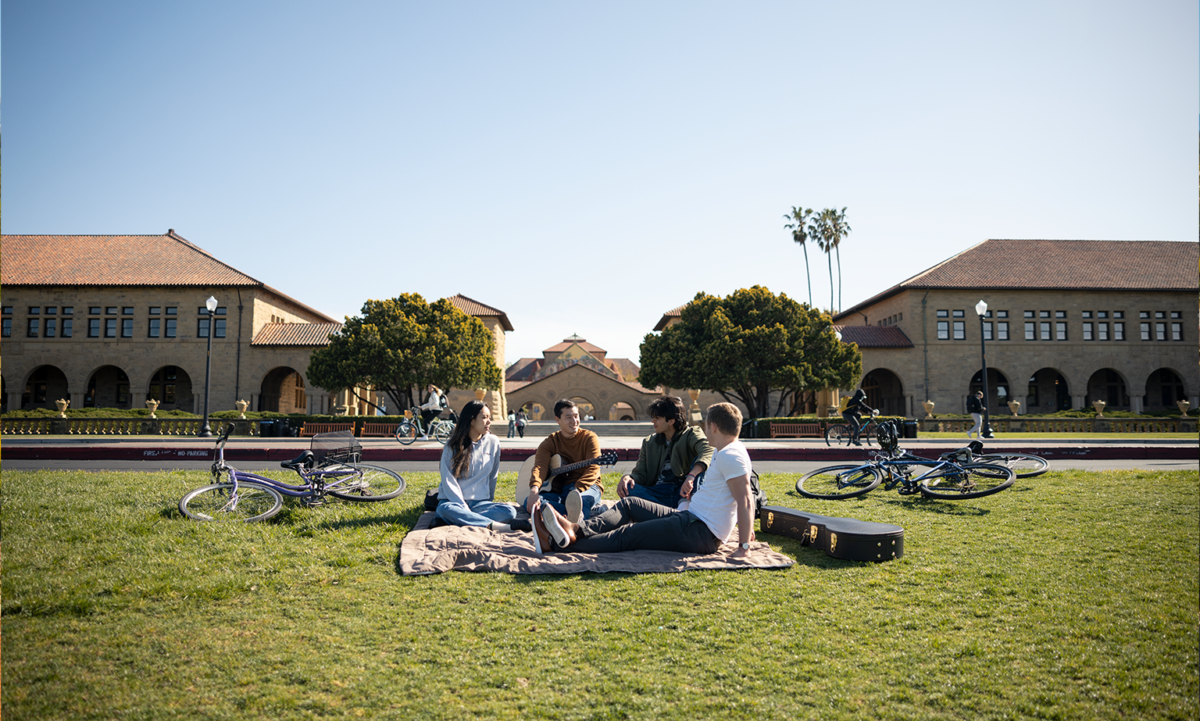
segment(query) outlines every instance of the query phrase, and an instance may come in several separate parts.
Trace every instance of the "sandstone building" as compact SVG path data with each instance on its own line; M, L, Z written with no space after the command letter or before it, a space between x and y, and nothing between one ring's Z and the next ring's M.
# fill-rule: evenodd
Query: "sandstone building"
M543 351L543 358L522 358L507 369L505 375L505 391L511 408L525 407L534 420L552 419L554 402L562 398L573 399L580 407L582 415L589 415L601 420L648 420L648 405L660 396L660 390L643 388L637 381L640 368L628 359L607 358L607 351L574 335Z
M1008 401L1019 402L1021 415L1091 407L1092 401L1103 400L1109 409L1148 412L1174 409L1180 399L1197 406L1200 387L1197 346L1200 246L1193 242L1037 240L987 240L834 316L844 340L858 342L864 358L863 382L870 403L888 413L924 416L923 401L934 401L934 412L964 413L967 396L982 388L981 333L986 340L990 412L1008 415ZM981 299L987 303L986 317L980 319L974 308Z
M232 410L237 399L247 399L250 410L325 414L343 408L357 414L370 414L369 406L346 391L335 392L311 386L306 377L310 354L342 326L336 320L239 271L170 230L164 235L3 235L2 244L0 334L3 344L1 409L53 408L57 399L70 400L70 408L100 407L141 408L150 397L161 402L160 410L181 409L198 413L203 411L204 373L210 324L212 335L210 410ZM458 308L481 318L497 338L497 362L502 365L504 330L512 330L504 313L457 295L451 299ZM210 295L219 301L211 324L204 303ZM494 413L503 409L503 393L491 393ZM370 391L359 389L372 402L380 402Z

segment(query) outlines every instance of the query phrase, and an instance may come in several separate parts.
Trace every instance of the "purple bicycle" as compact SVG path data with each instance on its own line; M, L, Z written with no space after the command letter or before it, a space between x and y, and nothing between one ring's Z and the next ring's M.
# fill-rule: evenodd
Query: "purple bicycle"
M360 463L361 446L350 431L314 435L311 448L293 460L280 462L281 467L295 471L303 482L298 486L237 469L225 463L224 448L232 429L231 423L218 438L212 470L213 483L189 492L179 501L179 510L188 518L206 522L220 521L253 522L269 519L282 509L283 496L298 498L307 505L321 505L328 496L355 502L372 502L389 500L401 495L407 486L399 474L384 468Z

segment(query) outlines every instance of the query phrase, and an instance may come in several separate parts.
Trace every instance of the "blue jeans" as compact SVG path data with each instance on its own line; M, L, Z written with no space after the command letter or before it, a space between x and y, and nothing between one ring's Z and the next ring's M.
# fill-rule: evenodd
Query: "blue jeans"
M582 497L582 519L590 518L592 508L601 499L601 490L599 485L594 485L590 489L580 492ZM539 497L565 516L567 512L565 505L565 498L573 486L564 487L563 493L556 493L552 491L539 492Z
M682 499L680 495L681 483L660 482L652 486L647 486L635 483L628 493L627 497L639 498L672 508L677 509Z
M465 506L461 503L446 501L439 501L435 512L435 516L448 524L460 526L473 526L486 527L493 521L508 523L515 519L517 515L517 508L511 504L505 503L498 503L486 500L467 501Z

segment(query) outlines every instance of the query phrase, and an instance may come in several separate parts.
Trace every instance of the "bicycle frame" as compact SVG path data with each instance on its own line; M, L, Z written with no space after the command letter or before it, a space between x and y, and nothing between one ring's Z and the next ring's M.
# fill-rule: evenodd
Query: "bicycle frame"
M337 490L362 476L361 472L348 466L333 466L311 469L306 471L299 468L292 469L304 480L304 485L295 485L237 469L225 463L224 456L224 447L229 435L224 435L218 440L217 457L212 466L212 473L215 483L222 483L222 472L227 473L228 479L234 486L234 495L240 482L251 482L271 487L285 495L297 498L307 497L322 498L328 490ZM326 480L331 477L336 479L331 483Z

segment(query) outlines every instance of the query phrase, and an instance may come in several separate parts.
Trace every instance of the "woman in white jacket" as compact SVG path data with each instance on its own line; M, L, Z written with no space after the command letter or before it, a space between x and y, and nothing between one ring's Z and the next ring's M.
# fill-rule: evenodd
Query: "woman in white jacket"
M490 409L480 401L472 400L463 407L457 424L442 453L440 469L439 501L434 515L451 525L488 527L497 532L522 531L533 530L528 520L516 521L517 507L508 503L495 503L494 498L500 463L500 446L498 437L490 433Z

